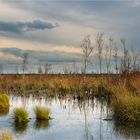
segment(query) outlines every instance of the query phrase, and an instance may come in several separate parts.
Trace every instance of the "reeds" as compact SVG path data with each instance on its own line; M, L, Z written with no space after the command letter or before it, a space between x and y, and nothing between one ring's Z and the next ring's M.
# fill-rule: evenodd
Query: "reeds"
M140 119L140 96L133 95L133 93L131 93L125 89L124 90L118 89L119 94L117 94L115 98L112 101L112 105L114 113L114 117L119 121L125 122L128 121L133 122L138 121L139 123Z

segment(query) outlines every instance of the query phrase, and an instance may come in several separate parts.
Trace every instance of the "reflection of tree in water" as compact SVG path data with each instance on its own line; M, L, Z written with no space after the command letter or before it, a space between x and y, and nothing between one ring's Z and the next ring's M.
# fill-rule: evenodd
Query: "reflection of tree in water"
M114 122L114 130L116 134L122 136L126 139L140 139L140 122L134 122L136 123L132 122L123 123L119 122Z
M34 125L36 129L46 129L50 127L50 124L49 120L36 120Z
M87 118L89 110L90 111L94 111L94 100L88 100L84 99L80 100L76 99L74 100L71 98L63 98L62 100L62 98L58 100L59 102L60 107L63 109L68 109L68 113L70 114L71 110L73 111L75 109L79 109L81 113L82 111L84 114L84 127L85 125L84 130L84 140L93 140L93 137L90 131L90 130L88 122L88 118Z
M94 138L91 132L90 127L88 121L89 121L88 118L89 115L88 114L91 110L91 108L94 113L95 102L96 104L96 108L99 108L100 110L99 126L99 139L102 140L103 138L102 133L103 135L103 115L105 112L106 106L106 102L103 100L99 100L95 99L91 100L85 100L87 99L80 101L78 101L78 105L81 112L82 110L84 113L84 121L85 125L84 123L85 128L83 129L85 129L84 132L84 140L93 140Z
M87 114L88 116L87 111L86 104L86 100L84 100L83 103L84 119L86 120L84 120L85 122L85 130L84 139L87 140L93 140L93 136L90 131L88 123L88 119ZM88 105L89 105L89 104L88 103Z
M22 123L14 122L13 126L14 124L14 131L16 131L16 133L21 133L26 132L26 131L28 127L28 123Z

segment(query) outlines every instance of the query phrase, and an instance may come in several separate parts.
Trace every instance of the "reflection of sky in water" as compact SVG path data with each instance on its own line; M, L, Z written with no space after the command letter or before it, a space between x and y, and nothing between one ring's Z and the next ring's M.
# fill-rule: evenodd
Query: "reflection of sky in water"
M30 97L26 98L20 97L11 97L11 106L9 114L5 117L1 117L0 120L0 130L8 130L12 131L15 135L15 139L26 140L88 140L107 139L105 140L113 139L111 140L123 139L123 137L122 137L113 131L113 122L111 121L106 121L102 120L106 117L107 110L104 102L103 106L99 101L95 100L94 99L94 103L91 101L85 103L78 103L78 101L70 100L70 99L65 100L37 98ZM17 107L21 107L19 106L25 106L25 107L28 111L31 118L31 119L27 127L22 133L18 133L15 129L13 124L12 116L13 108ZM36 130L36 125L38 125L35 119L35 115L33 111L33 109L36 105L46 106L51 110L52 118L54 119L50 120L50 124L44 124L43 121L41 125L40 123L38 127ZM85 113L86 115L86 123L85 120ZM85 110L84 112L84 108L85 106Z

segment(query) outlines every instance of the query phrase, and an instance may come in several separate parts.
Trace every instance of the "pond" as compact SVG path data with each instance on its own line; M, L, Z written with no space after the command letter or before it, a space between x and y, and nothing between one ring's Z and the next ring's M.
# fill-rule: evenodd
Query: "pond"
M112 113L107 104L103 99L99 100L95 98L92 100L80 101L69 98L60 99L56 98L37 97L31 96L26 97L16 96L10 96L10 108L9 112L4 114L0 114L0 131L11 131L14 137L14 140L103 140L134 139L140 139L140 127L133 127L133 125L128 125L116 124L113 120L109 119L107 122L106 118L111 118ZM21 107L21 106L25 107L27 110L31 119L29 123L21 126L17 126L14 122L13 117L13 109L17 107ZM52 119L48 122L43 122L45 121L40 122L36 121L34 111L34 106L39 105L46 107L50 109Z

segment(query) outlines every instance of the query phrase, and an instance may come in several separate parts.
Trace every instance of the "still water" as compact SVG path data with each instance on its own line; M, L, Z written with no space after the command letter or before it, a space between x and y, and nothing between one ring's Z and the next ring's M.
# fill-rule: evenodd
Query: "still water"
M113 120L109 119L109 121L105 121L104 119L111 118L112 113L105 101L96 99L83 101L74 100L69 98L65 99L52 98L38 97L29 96L29 97L14 96L10 96L10 108L9 112L4 114L0 114L0 131L11 131L14 137L14 140L117 140L140 139L140 127L138 126L134 127L134 125L128 125L116 124ZM17 107L21 107L21 106L25 107L27 110L31 119L29 123L21 126L14 125L13 114L13 109ZM40 122L36 121L34 111L34 107L38 105L49 108L51 112L52 121L47 122L43 122L45 121Z

